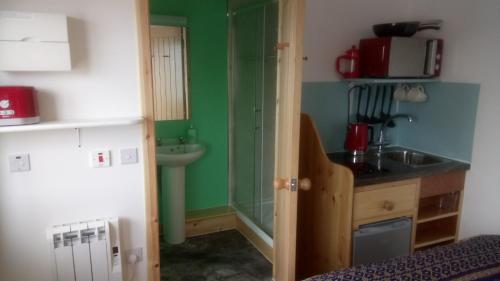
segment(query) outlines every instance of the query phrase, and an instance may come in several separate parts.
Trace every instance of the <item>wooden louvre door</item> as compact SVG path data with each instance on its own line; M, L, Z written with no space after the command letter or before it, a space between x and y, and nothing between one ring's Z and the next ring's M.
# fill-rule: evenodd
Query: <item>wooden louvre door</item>
M301 93L303 45L304 11L304 0L279 0L279 31L277 48L278 52L277 108L276 112L275 175L276 180L275 199L274 242L274 257L273 276L275 281L295 281L297 210L298 189L301 184L307 186L306 182L297 182L298 173ZM292 178L296 182L291 182Z

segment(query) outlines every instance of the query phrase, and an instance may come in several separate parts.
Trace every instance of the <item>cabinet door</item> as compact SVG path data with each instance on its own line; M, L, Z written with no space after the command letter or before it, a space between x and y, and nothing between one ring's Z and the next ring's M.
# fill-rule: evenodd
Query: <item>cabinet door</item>
M275 178L288 180L298 178L300 115L302 70L304 6L304 0L279 0L279 21L278 66L278 90L276 114L275 165ZM293 188L275 189L274 251L274 265L273 272L274 280L281 281L295 281L296 234L297 220L297 190Z

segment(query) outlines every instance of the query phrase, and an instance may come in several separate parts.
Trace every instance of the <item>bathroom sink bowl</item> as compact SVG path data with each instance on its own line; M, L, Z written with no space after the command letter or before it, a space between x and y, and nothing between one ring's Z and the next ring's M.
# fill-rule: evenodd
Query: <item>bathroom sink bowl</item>
M422 153L408 150L401 150L397 151L391 151L383 153L383 157L385 157L393 161L397 162L414 167L431 165L436 164L442 163L444 161L440 158L435 156Z
M158 165L172 167L185 166L195 161L201 157L204 153L205 149L203 145L199 143L193 144L169 144L165 145L157 146L156 153L156 161Z

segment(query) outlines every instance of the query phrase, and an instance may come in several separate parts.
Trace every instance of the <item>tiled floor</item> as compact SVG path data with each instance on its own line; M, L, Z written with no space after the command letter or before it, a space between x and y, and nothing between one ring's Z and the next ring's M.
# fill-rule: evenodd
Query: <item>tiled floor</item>
M184 244L172 246L165 243L161 245L161 267L162 281L255 281L263 281L272 280L272 264L266 259L236 230L231 230L187 239Z

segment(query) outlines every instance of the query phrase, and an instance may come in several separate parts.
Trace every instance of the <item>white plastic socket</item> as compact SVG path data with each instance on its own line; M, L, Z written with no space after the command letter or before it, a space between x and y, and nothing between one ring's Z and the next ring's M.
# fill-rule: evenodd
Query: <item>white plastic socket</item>
M17 172L30 171L30 161L29 154L12 154L14 155L9 155L9 166L10 172Z
M127 260L129 264L134 264L142 261L143 259L143 252L142 248L135 248L133 249L127 250L125 254L126 254Z

